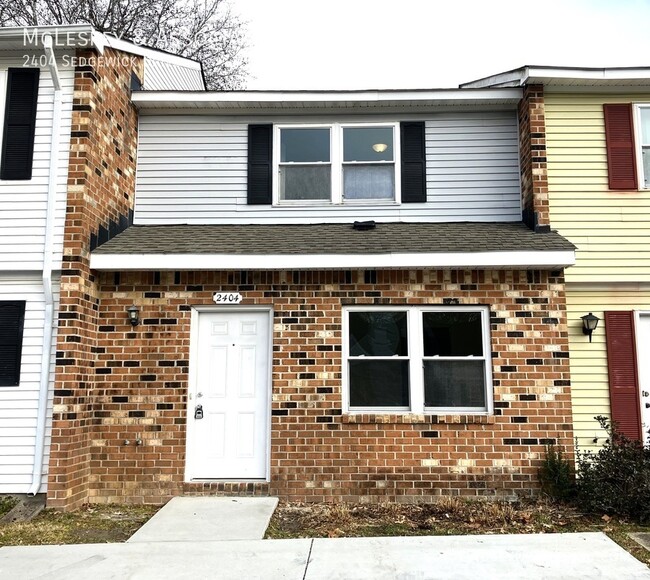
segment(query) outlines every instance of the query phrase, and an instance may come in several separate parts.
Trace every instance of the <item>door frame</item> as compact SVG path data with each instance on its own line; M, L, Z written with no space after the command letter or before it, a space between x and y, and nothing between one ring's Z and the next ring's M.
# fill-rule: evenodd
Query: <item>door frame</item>
M269 482L271 461L272 399L273 384L272 380L273 366L273 307L262 305L191 305L189 365L186 398L185 468L184 473L184 483L218 481L252 481L257 482L262 481ZM235 313L250 312L253 311L266 313L268 317L268 355L267 396L266 404L267 408L266 456L265 477L261 479L248 480L232 479L191 479L188 471L189 463L188 458L191 452L190 445L193 439L193 423L190 419L190 414L195 405L195 401L191 398L196 385L198 370L199 319L201 314Z
M643 431L644 407L643 398L641 394L642 384L650 384L650 376L645 375L650 373L643 373L642 356L642 350L639 343L639 333L642 317L650 319L650 310L633 310L634 320L634 341L636 353L637 377L638 383L637 390L637 394L639 405L639 415L641 436L644 444L646 443L649 437L647 433Z

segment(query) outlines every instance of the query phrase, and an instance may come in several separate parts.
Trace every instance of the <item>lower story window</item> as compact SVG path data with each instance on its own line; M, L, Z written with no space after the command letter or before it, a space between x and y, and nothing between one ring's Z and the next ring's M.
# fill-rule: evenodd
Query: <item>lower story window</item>
M25 301L0 301L0 387L9 386L18 386L20 381L20 373L25 307Z
M477 306L457 307L360 307L348 307L344 313L346 333L344 352L346 368L346 383L347 409L351 411L394 412L492 412L492 398L488 307Z

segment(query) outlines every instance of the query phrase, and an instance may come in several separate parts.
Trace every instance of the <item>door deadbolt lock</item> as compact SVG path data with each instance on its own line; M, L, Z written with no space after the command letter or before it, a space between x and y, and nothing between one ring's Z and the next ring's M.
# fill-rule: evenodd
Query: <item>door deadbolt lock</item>
M203 409L202 405L198 404L200 405L196 405L194 414L194 418L197 419L203 419Z
M648 391L642 391L642 394L644 397L648 397L650 394Z

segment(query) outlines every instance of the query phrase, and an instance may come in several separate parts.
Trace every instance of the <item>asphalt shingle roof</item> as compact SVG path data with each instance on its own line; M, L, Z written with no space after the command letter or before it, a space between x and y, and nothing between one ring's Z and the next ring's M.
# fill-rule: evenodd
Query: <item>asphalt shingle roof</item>
M556 232L536 233L521 223L458 222L450 223L401 223L377 223L375 228L364 231L355 230L351 223L333 224L264 225L260 224L234 225L140 225L132 226L95 250L93 254L232 254L236 255L349 254L362 254L530 251L573 251L575 246Z

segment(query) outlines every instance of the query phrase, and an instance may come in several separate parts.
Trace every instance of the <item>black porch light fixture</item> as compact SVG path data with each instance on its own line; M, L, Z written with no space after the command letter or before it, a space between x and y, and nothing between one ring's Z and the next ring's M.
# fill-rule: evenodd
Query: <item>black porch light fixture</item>
M590 311L590 313L581 317L583 326L582 329L584 334L589 336L589 342L593 341L592 340L592 333L597 327L600 318L594 315Z
M134 304L127 309L127 313L129 321L133 327L137 326L139 323L139 311L138 309Z

